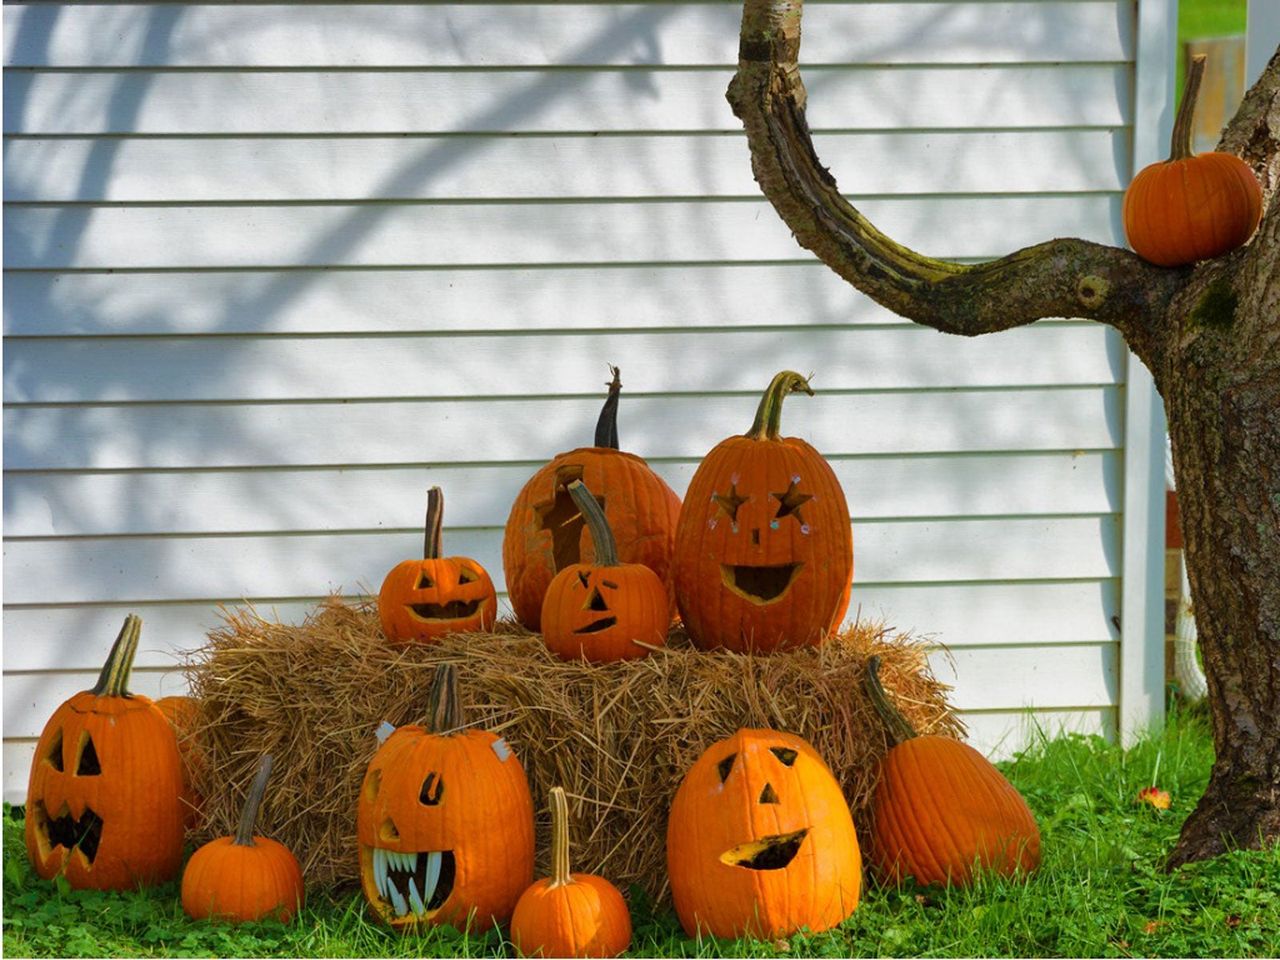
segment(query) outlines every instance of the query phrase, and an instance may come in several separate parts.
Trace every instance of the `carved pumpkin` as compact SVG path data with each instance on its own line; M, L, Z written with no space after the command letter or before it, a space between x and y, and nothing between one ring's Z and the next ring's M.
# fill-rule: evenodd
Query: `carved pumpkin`
M813 392L803 376L788 370L776 375L760 402L752 429L745 435L727 438L709 452L696 471L685 497L676 533L675 580L680 613L691 638L699 647L762 651L819 643L838 625L848 605L853 569L852 536L847 504L835 474L818 452L802 439L779 435L782 400L791 391Z
M675 527L680 508L680 497L638 456L618 450L617 409L621 386L618 368L612 367L614 377L596 427L595 445L560 454L534 474L517 496L506 524L503 542L503 563L509 599L517 619L530 630L540 631L543 599L555 574L574 563L590 562L594 555L586 525L566 489L573 480L581 480L594 492L605 512L616 541L618 557L624 563L641 563L655 572L668 590L670 610L674 610L671 563Z
M544 641L556 655L565 660L586 659L595 663L648 656L653 646L664 646L670 617L668 593L656 573L642 564L619 564L614 539L603 510L582 481L572 481L567 489L581 511L593 539L595 562L573 564L560 571L552 581L545 596L541 619Z
M563 789L557 786L550 789L550 804L552 816L552 876L538 881L521 895L511 920L511 940L522 957L616 957L630 945L632 929L629 912L621 894L610 882L600 876L570 872L567 799Z
M1217 152L1194 155L1191 148L1192 122L1206 57L1195 56L1188 70L1183 98L1173 128L1170 159L1144 167L1132 180L1123 197L1122 216L1127 241L1137 254L1153 264L1172 268L1219 256L1246 243L1260 222L1262 211L1262 190L1250 166L1238 156Z
M184 825L187 830L195 828L200 821L203 799L193 786L204 775L205 765L204 758L194 737L194 732L198 715L198 702L190 696L169 696L156 699L155 705L169 721L174 730L182 762L183 776L182 800L184 807Z
M237 922L250 922L271 917L287 923L305 900L302 871L294 855L280 842L254 834L254 828L273 761L269 754L263 757L243 810L235 836L223 836L203 845L191 857L183 873L181 898L184 911L194 919L223 920Z
M174 879L181 865L184 816L182 767L175 735L170 723L149 698L127 692L127 685L139 638L141 619L129 614L93 689L75 694L55 710L36 744L27 793L25 828L26 849L37 873L46 880L62 872L73 887L124 890Z
M508 920L520 895L532 882L534 861L533 807L524 770L506 742L491 732L464 728L454 665L438 667L430 695L429 726L403 726L394 730L377 751L366 772L358 799L357 824L362 890L375 915L401 933L422 924L446 924L480 931Z
M844 921L858 905L861 886L861 857L851 813L841 790L829 768L808 742L794 735L767 729L744 729L708 748L685 775L672 804L668 823L667 852L672 898L682 925L690 937L702 932L732 939L748 935L764 939L787 937L804 927L816 933Z
M441 557L443 495L438 485L429 489L425 528L423 559L402 561L386 575L378 597L378 609L384 633L393 644L428 643L448 633L485 631L496 621L497 603L495 589L488 573L478 562L466 557Z
M971 881L975 865L1006 875L1036 870L1040 861L1040 838L1037 824L1023 797L984 756L965 743L944 736L918 736L904 716L892 706L878 679L879 657L870 657L867 670L867 690L896 743L882 760L872 803L873 830L871 859L880 875L891 883L911 875L920 884L965 885Z

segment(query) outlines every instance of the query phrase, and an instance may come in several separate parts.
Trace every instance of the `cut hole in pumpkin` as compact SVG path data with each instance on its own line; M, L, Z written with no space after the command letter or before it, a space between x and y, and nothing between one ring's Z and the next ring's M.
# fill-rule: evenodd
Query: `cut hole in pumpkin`
M55 734L53 740L48 749L46 756L46 761L56 770L60 772L64 772L64 767L62 755L63 741L62 732L60 728Z
M771 747L770 752L785 766L789 767L793 766L798 755L797 751L791 748L779 747Z
M766 783L758 799L758 803L763 804L779 804L780 801L776 792L770 783Z
M467 618L475 615L479 608L482 601L478 600L470 601L453 600L445 604L423 603L405 605L411 614L417 619L423 621L450 620Z
M97 813L87 806L79 819L73 817L65 803L59 817L50 818L42 802L38 801L34 804L35 826L46 839L50 847L60 846L69 850L78 848L90 865L94 862L101 839L103 820Z
M76 776L96 776L101 774L101 765L92 738L86 729L81 735L78 751L78 756Z
M599 611L606 611L609 609L598 589L594 589L584 609Z
M430 807L440 804L443 794L443 779L438 773L431 771L425 778L420 791L419 802Z
M721 861L729 865L755 870L774 870L786 868L796 856L808 832L807 828L791 833L772 836L738 845L720 856Z
M410 921L428 917L441 908L452 892L456 874L455 856L451 851L401 852L374 847L370 850L372 877L380 900L386 909L398 920Z
M371 802L377 797L380 790L382 774L381 769L374 769L369 772L365 779L364 786L364 794L366 799Z
M433 588L435 586L434 582L426 572L421 572L419 578L416 589L420 590Z
M737 755L736 752L729 755L717 764L717 770L722 784L726 781L731 771Z
M539 530L544 530L550 533L552 540L552 560L555 573L581 560L580 543L585 521L567 489L569 483L583 480L583 467L579 465L564 465L557 470L554 491L550 499L537 504L533 507ZM596 494L595 498L603 510L605 506L605 497Z
M803 565L802 563L770 565L722 565L722 578L725 586L738 595L756 604L765 604L776 602L787 592L794 580L796 574Z
M617 622L617 618L613 616L600 618L586 626L575 630L574 633L579 634L584 634L600 632L615 626Z

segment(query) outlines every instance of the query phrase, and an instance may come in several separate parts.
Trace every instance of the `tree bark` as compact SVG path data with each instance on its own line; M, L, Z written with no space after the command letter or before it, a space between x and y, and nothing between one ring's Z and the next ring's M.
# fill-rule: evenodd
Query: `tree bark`
M1209 693L1216 757L1207 791L1185 824L1169 866L1216 855L1233 846L1256 847L1280 840L1280 188L1280 50L1249 93L1219 146L1246 159L1263 185L1265 217L1248 246L1193 268L1162 269L1120 249L1076 239L1054 239L986 264L962 265L921 256L882 233L839 193L835 180L817 158L805 118L806 95L798 66L803 0L745 0L738 67L727 97L746 129L756 181L799 242L859 290L908 319L946 332L972 336L1055 317L1084 317L1112 325L1150 370L1167 407L1189 572Z

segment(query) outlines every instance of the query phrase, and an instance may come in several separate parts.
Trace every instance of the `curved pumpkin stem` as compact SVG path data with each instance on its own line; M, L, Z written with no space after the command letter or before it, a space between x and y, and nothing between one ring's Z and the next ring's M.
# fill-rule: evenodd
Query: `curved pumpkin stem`
M549 804L552 820L551 858L552 862L552 874L549 888L559 887L573 882L570 870L568 817L569 817L567 798L564 789L556 785L549 790Z
M899 710L893 706L881 684L878 675L880 660L879 656L872 656L867 660L866 677L866 688L874 707L888 728L891 745L896 745L919 735Z
M608 394L597 421L593 446L600 448L619 449L619 440L617 426L617 414L621 387L620 368L609 364L613 379L608 385Z
M428 500L424 526L424 559L438 559L441 555L443 505L443 495L440 486L432 486L428 492Z
M594 566L619 566L616 540L603 510L597 500L581 480L575 480L568 485L568 491L581 512L594 544L595 554Z
M130 696L127 687L140 636L141 618L134 614L128 614L105 662L97 681L91 692L97 696L126 697Z
M803 392L811 396L815 394L805 377L794 371L782 371L775 376L761 398L753 424L746 436L758 440L781 440L780 420L783 401L787 394L794 392Z
M233 842L235 846L254 846L254 830L257 818L271 772L273 763L272 754L265 754L261 759L257 773L245 802L237 830Z
M1170 161L1188 159L1194 156L1192 145L1193 118L1202 78L1206 64L1206 56L1202 54L1193 57L1187 71L1181 104L1177 112L1171 138L1171 148Z
M455 664L445 663L436 668L429 696L429 715L427 727L430 732L439 735L447 735L459 731L464 725L463 711L458 691L457 668Z

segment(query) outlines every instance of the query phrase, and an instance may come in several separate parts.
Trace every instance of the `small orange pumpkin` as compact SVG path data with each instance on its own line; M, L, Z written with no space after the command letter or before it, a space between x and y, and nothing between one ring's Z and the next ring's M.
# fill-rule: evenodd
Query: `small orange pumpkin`
M441 487L434 486L429 489L425 526L423 560L404 560L387 573L378 596L378 609L384 633L392 644L429 643L449 633L485 631L494 624L497 612L496 592L490 576L480 563L468 557L441 557L443 498Z
M573 564L560 571L551 582L544 599L541 620L545 644L561 659L600 662L640 658L652 652L652 647L664 645L670 621L667 590L653 570L641 564L625 564L618 562L616 546L604 512L582 481L572 481L567 489L584 517L594 545L595 561Z
M522 957L616 957L630 945L632 930L629 912L621 894L613 884L598 875L570 872L567 799L563 788L557 786L550 789L550 804L552 819L552 876L536 882L522 894L515 908L510 925L511 940Z
M1195 155L1191 148L1192 121L1206 58L1202 55L1194 57L1188 69L1183 97L1173 128L1170 159L1146 166L1134 177L1124 194L1122 218L1127 241L1138 255L1157 266L1176 267L1220 256L1246 243L1260 222L1262 211L1262 190L1250 166L1237 156L1216 151Z
M304 891L302 871L294 855L280 842L254 834L254 828L272 766L272 757L268 754L263 757L244 806L236 834L215 839L201 846L191 857L184 871L181 887L181 900L184 911L194 919L252 922L270 917L287 923L304 902Z
M183 787L182 800L185 810L184 825L188 831L199 825L204 800L194 786L205 773L205 760L194 735L198 716L199 703L192 697L175 695L156 699L155 704L168 720L174 729L183 766Z
M972 879L975 865L1005 875L1034 871L1040 863L1040 835L1034 816L1018 791L981 753L961 741L935 735L920 736L890 702L878 679L879 657L868 660L866 681L869 694L896 742L882 760L872 801L873 832L872 859L881 877L893 884L910 875L920 884L967 885Z

